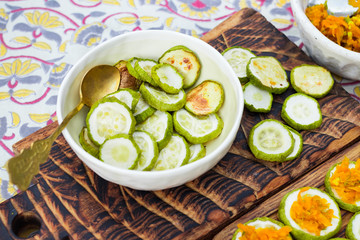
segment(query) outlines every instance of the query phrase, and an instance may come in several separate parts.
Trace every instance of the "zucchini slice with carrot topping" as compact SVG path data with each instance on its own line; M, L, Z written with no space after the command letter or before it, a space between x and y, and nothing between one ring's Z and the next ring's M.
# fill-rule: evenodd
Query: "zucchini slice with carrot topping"
M303 188L296 189L286 194L281 200L278 214L279 218L284 224L292 227L291 233L296 239L313 240L325 240L330 238L336 234L340 230L342 221L340 210L335 200L325 192L317 188L309 187L301 187Z

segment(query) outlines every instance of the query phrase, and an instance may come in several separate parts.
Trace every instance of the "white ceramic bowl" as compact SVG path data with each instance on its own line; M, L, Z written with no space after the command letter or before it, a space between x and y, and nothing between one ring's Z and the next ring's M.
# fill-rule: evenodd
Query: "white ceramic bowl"
M219 113L224 122L224 127L220 136L206 145L207 156L193 163L174 169L162 171L141 171L121 169L102 162L86 152L79 143L79 133L84 125L88 107L83 108L70 122L63 132L65 139L80 159L97 174L108 181L139 190L159 190L181 185L198 177L216 165L228 151L232 144L239 128L244 106L243 95L240 83L231 67L218 51L200 39L172 31L156 30L147 30L128 33L115 37L96 47L89 52L78 61L64 79L58 95L57 111L58 121L62 122L66 114L79 103L79 89L81 78L89 69L96 65L103 64L114 64L121 59L127 60L134 56L144 58L158 59L167 49L176 45L184 45L196 52L202 64L201 74L197 84L206 79L216 80L222 83L225 93L225 101Z
M342 47L330 40L315 27L306 16L304 11L309 1L307 0L291 0L291 7L303 42L306 49L315 62L323 66L332 72L344 78L355 80L360 80L360 53L355 52Z

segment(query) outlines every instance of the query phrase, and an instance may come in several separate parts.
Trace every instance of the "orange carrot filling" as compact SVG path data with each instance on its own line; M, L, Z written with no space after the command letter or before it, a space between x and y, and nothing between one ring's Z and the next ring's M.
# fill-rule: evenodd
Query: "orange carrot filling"
M335 170L332 175L329 179L331 188L335 190L341 200L347 203L351 204L355 204L360 201L360 159L357 160L354 168L349 168L349 160L346 156L341 164L337 165Z
M256 228L253 226L246 225L239 223L238 227L243 235L237 239L240 240L287 240L291 239L289 234L291 230L291 227L287 226L285 226L279 229L278 230L272 227L262 228Z
M309 232L315 234L316 236L320 236L320 232L328 227L332 225L332 218L336 217L333 210L328 208L330 205L327 200L316 195L314 196L306 194L302 195L302 193L310 189L306 187L301 189L298 194L297 199L291 207L290 211L290 215L293 220L303 229L305 229Z
M318 29L328 38L339 45L343 47L353 51L360 52L360 12L358 11L355 15L347 17L336 17L332 15L328 15L325 3L306 8L305 13L314 26ZM358 4L360 0L351 0L355 3Z

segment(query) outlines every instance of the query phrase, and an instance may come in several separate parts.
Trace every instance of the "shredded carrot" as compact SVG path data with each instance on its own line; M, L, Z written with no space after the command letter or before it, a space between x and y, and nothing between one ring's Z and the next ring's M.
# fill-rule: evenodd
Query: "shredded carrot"
M349 5L350 5L354 7L360 7L360 0L348 0Z
M332 225L332 218L335 218L333 209L328 209L330 205L327 200L316 195L312 196L307 194L302 195L302 193L307 191L310 188L306 187L300 190L297 197L297 201L295 201L291 207L290 211L290 215L293 220L303 229L305 229L309 232L315 234L316 236L320 236L320 232L328 227Z
M360 52L360 10L352 16L344 17L336 17L327 13L326 4L319 4L306 8L305 12L307 16L314 26L318 29L328 38L339 45L343 46L343 47L353 51ZM360 4L360 0L349 0L349 3Z
M239 223L238 227L243 235L237 240L287 240L291 239L290 235L291 227L287 226L285 226L279 229L278 230L273 227L261 228L256 228L253 226L246 225Z
M340 199L346 203L353 204L360 201L360 159L357 160L354 168L349 168L349 160L346 156L343 161L338 165L337 165L335 170L329 180L331 188L335 190L338 195Z

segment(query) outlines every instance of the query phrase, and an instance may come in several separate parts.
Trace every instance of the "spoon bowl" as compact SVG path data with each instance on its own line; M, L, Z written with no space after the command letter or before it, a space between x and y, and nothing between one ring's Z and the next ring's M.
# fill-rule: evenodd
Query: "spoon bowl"
M94 103L106 95L115 91L118 89L120 82L120 73L117 68L109 65L100 65L92 68L83 76L79 94L80 100L77 106L67 114L62 122L48 138L36 141L28 148L23 150L21 153L8 160L6 164L6 167L9 174L10 181L14 184L21 190L26 190L29 186L33 177L39 173L39 166L47 160L53 143L73 117L86 105L89 107Z

